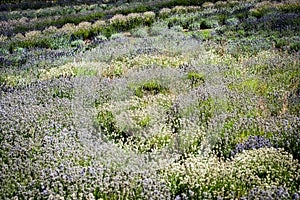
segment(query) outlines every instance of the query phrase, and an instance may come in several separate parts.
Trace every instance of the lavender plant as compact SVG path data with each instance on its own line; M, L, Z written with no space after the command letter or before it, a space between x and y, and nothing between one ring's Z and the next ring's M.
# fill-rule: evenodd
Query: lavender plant
M77 24L67 24L60 28L50 27L44 30L16 34L13 38L1 37L0 72L0 199L242 199L299 199L300 184L299 143L299 55L297 48L298 36L297 3L285 1L281 4L252 1L243 2L229 1L214 3L207 3L200 7L177 6L151 12L127 13L130 8L139 9L140 3L113 8L109 5L97 7L84 6L72 7L77 12L92 14L93 9L107 9L107 13L123 13L112 18ZM130 32L118 32L136 27L148 33L136 34L136 28ZM46 40L52 49L44 49L38 44ZM255 14L253 9L267 11L260 16ZM22 14L35 15L33 9ZM19 41L9 49L4 46ZM47 9L39 14L48 16ZM7 27L9 23L20 23L11 21L3 24ZM57 12L50 9L49 14ZM61 40L55 37L64 36ZM279 45L280 40L286 41ZM24 41L28 46L22 46ZM146 2L155 4L160 2Z

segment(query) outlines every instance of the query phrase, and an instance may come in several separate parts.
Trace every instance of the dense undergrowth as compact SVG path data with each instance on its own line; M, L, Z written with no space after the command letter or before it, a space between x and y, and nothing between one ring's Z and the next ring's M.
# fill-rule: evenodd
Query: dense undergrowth
M299 199L300 191L300 35L300 4L296 1L220 1L216 2L190 1L149 1L115 2L111 1L61 4L57 2L43 3L37 1L30 7L27 3L1 5L0 21L0 90L0 199L251 199ZM17 5L28 6L26 10L16 9Z

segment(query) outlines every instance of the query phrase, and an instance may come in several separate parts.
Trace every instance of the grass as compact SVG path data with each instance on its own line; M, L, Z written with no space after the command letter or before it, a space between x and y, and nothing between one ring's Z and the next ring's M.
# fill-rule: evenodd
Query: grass
M293 1L275 2L258 2L254 0L243 2L229 1L223 2L177 1L148 1L143 4L135 1L126 4L107 1L106 5L90 4L67 5L62 12L82 13L70 23L69 15L60 18L61 27L51 27L42 21L57 15L57 7L42 7L38 10L14 11L1 11L0 18L9 19L16 13L14 21L4 21L0 23L21 23L25 16L29 19L30 26L36 30L10 29L12 36L1 36L0 64L0 158L1 180L0 199L61 199L257 199L298 199L300 194L299 103L300 79L298 3ZM42 15L41 21L34 21L32 16ZM105 11L98 16L100 8ZM38 30L40 26L47 29Z

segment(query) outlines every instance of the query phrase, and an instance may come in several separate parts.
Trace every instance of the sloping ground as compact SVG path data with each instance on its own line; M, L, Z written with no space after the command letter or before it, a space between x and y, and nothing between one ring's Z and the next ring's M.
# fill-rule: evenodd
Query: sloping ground
M207 3L199 7L183 7L165 8L153 14L148 13L115 16L99 25L106 28L94 33L95 24L85 24L85 28L69 24L69 31L58 46L45 48L42 43L30 44L36 38L57 42L61 33L60 29L28 35L8 38L3 37L2 43L11 44L11 49L1 48L0 135L0 186L0 199L191 199L299 199L300 189L299 108L300 98L299 15L299 3L290 1L278 2L229 2ZM153 17L150 24L140 23L139 19L146 16Z

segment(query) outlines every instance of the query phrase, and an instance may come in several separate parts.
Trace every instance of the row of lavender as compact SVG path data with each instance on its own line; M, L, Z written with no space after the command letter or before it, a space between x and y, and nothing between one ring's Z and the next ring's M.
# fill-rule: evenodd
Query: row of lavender
M169 5L170 1L162 1L164 2L156 1L148 1L142 3L138 2L111 4L96 4L88 5L58 6L41 9L25 10L18 10L10 12L0 12L0 18L2 27L0 33L2 35L11 36L19 32L23 33L34 30L43 30L49 26L62 27L64 24L69 23L79 24L81 22L85 21L92 22L96 21L100 19L105 19L109 18L114 15L118 14L122 14L126 15L130 13L139 13L153 10L157 11L165 7L173 8L176 3L173 3ZM239 4L236 2L231 2L226 6L233 6ZM204 2L199 1L195 6L199 7ZM218 7L220 3L216 3L216 7ZM202 5L207 5L207 2Z
M1 78L1 82L15 82L13 81L7 81L8 77L12 72L6 70L8 66L12 67L29 69L29 66L37 66L33 63L37 54L40 57L51 57L59 55L73 55L77 52L83 49L90 49L113 34L123 30L131 29L140 25L150 25L155 21L164 19L168 23L168 27L181 27L185 30L189 30L192 35L200 40L213 39L217 42L231 40L232 47L229 52L237 57L243 50L255 52L261 48L268 49L270 45L275 42L276 47L289 50L299 50L299 37L293 34L299 29L298 14L285 14L280 12L291 12L296 9L298 4L288 1L281 4L269 4L239 3L235 2L229 3L224 2L210 3L205 3L202 7L175 7L171 9L166 8L161 10L157 15L151 12L132 14L126 16L120 15L116 15L108 21L99 20L93 23L87 22L83 22L77 25L67 23L61 28L51 26L42 31L31 31L24 34L16 34L14 37L8 38L2 35L1 40L2 45L0 58L2 67L7 66ZM265 17L255 18L257 12L264 13ZM250 46L253 39L258 43L260 47ZM246 38L248 34L255 35L256 38ZM53 60L47 61L43 60L41 63L52 63ZM35 69L30 69L33 74L38 74ZM41 64L38 68L45 67L45 64ZM244 36L242 43L238 40ZM81 39L92 39L85 42ZM274 16L274 12L282 13ZM275 25L280 27L274 31ZM26 24L36 24L30 21ZM204 11L203 8L209 8ZM135 33L136 29L131 32ZM153 29L152 33L156 31ZM138 31L136 35L140 34Z

